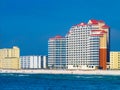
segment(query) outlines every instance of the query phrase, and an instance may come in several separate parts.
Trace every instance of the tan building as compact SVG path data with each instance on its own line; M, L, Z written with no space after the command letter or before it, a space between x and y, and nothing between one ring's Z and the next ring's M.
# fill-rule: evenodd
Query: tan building
M9 48L0 49L0 69L20 69L19 61L20 55L20 49L19 48L14 46L13 48L7 49Z
M110 69L120 69L120 52L110 52Z

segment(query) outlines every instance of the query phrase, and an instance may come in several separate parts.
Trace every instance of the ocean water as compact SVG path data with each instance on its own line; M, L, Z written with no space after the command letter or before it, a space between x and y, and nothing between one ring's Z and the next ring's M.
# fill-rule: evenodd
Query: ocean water
M120 76L111 76L95 75L60 75L44 74L0 74L0 90L120 90Z

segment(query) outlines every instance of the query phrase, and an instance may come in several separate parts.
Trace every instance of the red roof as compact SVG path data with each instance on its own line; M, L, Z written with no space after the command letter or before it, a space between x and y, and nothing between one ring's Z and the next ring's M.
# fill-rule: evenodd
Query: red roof
M82 22L82 23L76 25L79 26L84 26L88 24Z
M106 33L108 32L104 30L103 29L101 33Z
M49 38L52 40L54 40L64 38L62 36L58 35L53 38Z
M55 40L55 38L49 38L49 40Z
M109 28L109 26L105 25L103 26L101 27L106 29L107 28Z
M99 32L98 34L94 34L94 33L90 35L93 36L103 36L105 32L106 33L108 33L104 30L93 30L90 32Z
M98 21L96 20L90 20L92 24L98 24Z
M96 32L107 33L105 30L91 30L91 32Z
M64 38L62 36L58 35L54 37L58 39L59 38Z
M99 20L100 23L104 23L104 21L103 20Z

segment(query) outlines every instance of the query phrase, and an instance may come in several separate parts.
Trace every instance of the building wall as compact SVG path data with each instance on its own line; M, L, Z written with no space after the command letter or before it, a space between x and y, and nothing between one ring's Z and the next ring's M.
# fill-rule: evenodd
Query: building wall
M100 61L99 62L100 68L105 70L106 68L107 70L107 56L106 58L107 54L107 49L100 49Z
M0 49L0 69L20 69L19 59L20 55L20 49L19 48L14 46L13 48L8 48Z
M100 67L105 70L106 68L107 70L107 53L108 55L107 50L107 33L103 33L105 34L101 37L100 38L100 55L99 53L100 57Z
M120 69L120 52L110 52L110 69Z
M2 60L2 69L17 69L15 70L20 69L19 60L19 58L4 58L6 59Z

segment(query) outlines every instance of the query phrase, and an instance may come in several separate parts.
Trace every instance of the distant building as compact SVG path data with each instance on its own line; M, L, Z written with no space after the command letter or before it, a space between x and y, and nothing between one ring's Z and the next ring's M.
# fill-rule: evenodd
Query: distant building
M120 69L120 52L110 52L110 69Z
M61 36L57 36L53 38L51 38L49 39L48 44L48 67L52 69L65 69L66 67L66 63L67 65L66 60L66 38L65 38Z
M22 56L21 55L20 60L21 69L46 69L47 67L47 56Z
M19 48L14 46L13 48L8 48L0 49L0 69L20 69L19 59L20 55L20 49Z

